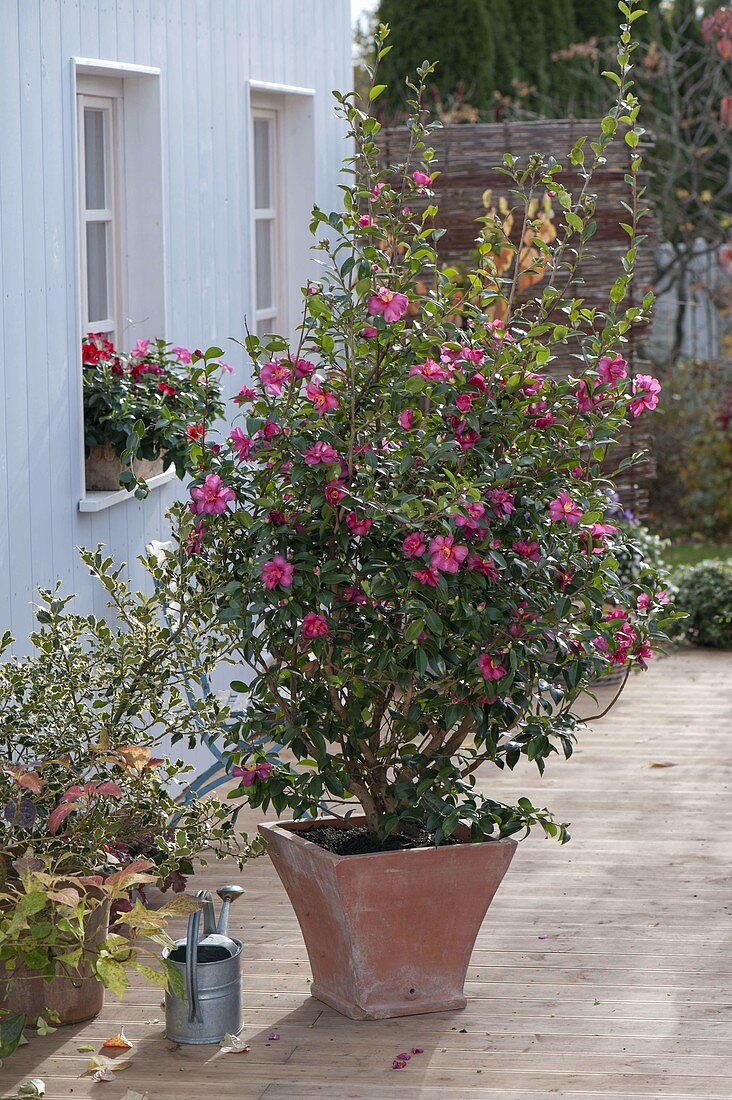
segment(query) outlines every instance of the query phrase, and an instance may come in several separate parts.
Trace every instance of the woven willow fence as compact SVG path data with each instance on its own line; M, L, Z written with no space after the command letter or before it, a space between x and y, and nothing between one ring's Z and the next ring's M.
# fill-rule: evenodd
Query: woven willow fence
M569 164L568 154L578 138L586 134L591 141L598 128L597 120L549 120L498 124L449 125L432 133L430 141L436 152L436 167L441 173L433 187L440 208L439 223L446 231L438 246L442 264L470 264L479 228L475 220L487 214L486 202L497 209L502 196L511 204L506 177L496 170L506 152L515 155L523 166L532 153L552 154L560 164ZM596 233L587 246L574 294L584 299L587 306L602 309L608 305L610 287L621 270L620 260L629 239L618 223L629 220L620 202L628 200L628 187L623 178L628 169L629 150L619 141L610 146L606 164L596 171L590 190L596 197ZM643 420L630 426L614 456L614 462L636 451L648 451L648 458L620 477L618 488L624 504L642 516L647 505L648 485L655 473L650 432ZM387 162L398 163L406 159L410 133L403 128L386 128L378 135ZM638 302L651 282L653 267L651 242L647 240L640 251L633 294ZM634 373L644 371L636 334L626 354ZM575 169L569 168L560 178L573 191L573 179L581 186ZM558 359L558 370L571 370L572 358ZM642 224L644 234L654 235L650 216ZM561 225L561 209L554 210L554 226ZM527 292L532 295L542 288L540 283Z

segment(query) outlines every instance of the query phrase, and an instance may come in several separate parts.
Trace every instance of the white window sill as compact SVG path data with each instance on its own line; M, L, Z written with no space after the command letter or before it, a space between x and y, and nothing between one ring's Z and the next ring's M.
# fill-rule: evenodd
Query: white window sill
M78 508L81 513L92 513L101 511L124 501L130 500L137 501L133 492L129 492L125 489L118 490L86 491L84 496L79 500ZM147 483L151 491L175 479L175 469L172 465L169 469L148 479Z

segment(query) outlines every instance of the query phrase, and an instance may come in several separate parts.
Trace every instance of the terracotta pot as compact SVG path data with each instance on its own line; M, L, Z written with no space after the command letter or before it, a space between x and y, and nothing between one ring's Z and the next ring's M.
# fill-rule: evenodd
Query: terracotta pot
M119 477L122 467L121 463L116 453L110 443L90 448L90 452L85 461L85 484L87 490L119 490L126 487L120 484ZM133 471L139 476L147 480L152 477L163 472L163 456L155 460L137 459L133 460Z
M58 1014L60 1024L72 1024L91 1019L102 1010L104 998L104 987L91 972L91 968L87 964L70 976L57 967L57 977L46 983L38 974L21 964L10 974L8 988L5 994L6 976L0 970L0 1014L25 1014L29 1026L33 1025L38 1017L50 1009ZM91 912L85 920L86 940L90 946L99 945L108 934L110 902L106 901Z
M517 842L507 839L467 844L338 857L300 835L318 821L262 823L259 830L296 913L303 934L313 974L312 995L352 1019L374 1019L465 1008L464 981L475 941L488 907L514 855ZM328 819L326 823L343 827L364 821L353 817L349 823Z

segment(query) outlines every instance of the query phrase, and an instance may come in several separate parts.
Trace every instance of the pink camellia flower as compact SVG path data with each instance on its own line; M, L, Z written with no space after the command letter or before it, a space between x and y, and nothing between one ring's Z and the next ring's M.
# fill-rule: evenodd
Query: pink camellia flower
M409 372L410 376L420 376L428 380L442 382L448 380L451 373L435 361L431 359L427 359L424 363L413 365Z
M600 541L617 532L617 527L611 524L599 523L593 523L590 527L590 532L592 536L593 540Z
M205 536L205 528L203 522L199 521L194 526L193 530L187 537L185 543L185 548L186 552L189 556L200 553L201 549L203 548Z
M462 346L455 348L443 345L440 349L440 361L445 364L453 368L457 365L464 356L466 349Z
M191 352L186 347L171 347L171 354L176 356L181 364L186 365L191 364L192 360Z
M191 491L191 509L195 503L195 509L198 513L220 515L226 511L227 504L235 499L236 495L232 489L224 485L221 478L215 474L209 474L205 479L203 485L194 487Z
M453 520L457 528L462 528L466 534L474 534L485 529L483 525L485 514L485 506L480 502L470 502L462 505L465 514L458 512L453 516Z
M236 452L239 460L245 460L249 458L252 450L253 440L245 434L241 428L237 427L232 430L229 441Z
M368 305L368 312L373 315L383 314L384 321L388 324L398 321L406 313L409 306L409 299L405 294L393 291L386 287L380 287L376 293L369 298Z
M431 176L419 170L417 170L412 173L412 178L418 187L429 187L432 181Z
M299 358L292 363L296 378L301 380L311 376L317 368L315 364L304 358Z
M259 379L267 393L274 396L280 396L284 385L291 381L292 375L292 368L280 359L276 358L261 365L259 372Z
M576 396L578 409L583 413L594 412L602 403L602 398L600 395L590 394L588 388L587 383L584 379L580 379L577 384Z
M495 580L499 578L500 574L498 569L494 562L485 559L476 554L470 554L467 560L467 566L469 570L480 573L490 579Z
M515 509L515 496L506 490L498 488L491 490L487 493L487 497L491 502L494 513L498 516L504 515L509 517Z
M439 574L437 570L433 568L424 568L426 569L415 570L412 575L422 585L430 587L436 587L439 579Z
M346 586L343 591L343 598L349 602L358 606L362 606L368 603L368 598L359 586L352 585L350 586Z
M477 390L482 393L486 393L488 389L488 385L486 380L481 373L474 373L468 380L468 385L472 388Z
M139 339L134 346L130 354L132 358L142 358L149 353L150 341L149 339Z
M261 574L264 587L268 590L272 590L277 587L290 587L293 579L294 567L283 555L277 554L270 560L264 563L261 568Z
M429 544L430 562L432 568L451 574L457 573L462 563L468 555L468 547L455 543L453 536L440 535L432 539Z
M491 338L494 344L499 347L504 343L515 343L514 338L506 327L505 322L499 318L488 323L487 327L490 332Z
M261 434L266 440L270 440L281 434L283 429L277 422L268 420L257 434Z
M533 396L539 392L543 387L545 380L545 376L529 373L525 378L521 386L523 393L527 396Z
M241 785L248 788L252 786L256 780L266 781L273 769L273 765L268 762L262 762L251 768L239 765L236 765L231 768L231 776L241 778Z
M657 379L649 375L638 375L633 381L632 387L633 397L629 404L629 408L635 418L642 414L644 409L653 410L658 406L661 386Z
M338 462L339 458L338 453L330 444L322 441L318 441L306 449L304 457L305 463L312 466L318 464L329 464Z
M619 353L614 356L604 356L600 358L597 369L600 380L608 385L627 377L627 362Z
M643 610L647 609L650 605L651 601L651 596L647 593L643 592L639 594L636 602L636 606L638 610Z
M639 666L645 670L647 667L647 661L652 659L654 655L652 648L648 642L640 642L633 651L634 656L637 658Z
M324 616L314 612L308 612L305 616L302 623L301 633L304 638L310 640L322 637L328 634L330 630L327 620Z
M414 558L422 556L426 550L426 545L420 532L413 532L406 536L402 543L402 550L405 557L410 558Z
M410 409L406 409L401 412L398 419L400 425L406 432L412 429L414 418L414 410Z
M485 354L483 350L476 348L466 348L463 352L463 358L475 366L479 366L483 364L485 360Z
M571 585L574 577L574 572L570 570L557 570L557 581L563 592Z
M364 339L375 339L378 335L378 329L373 326L366 326L362 331L362 335Z
M549 509L550 519L555 522L565 520L569 526L577 525L582 517L583 513L581 509L570 496L569 493L563 490L559 493L557 498L550 502Z
M518 555L527 559L533 562L538 562L540 559L540 551L538 542L534 541L529 542L522 540L518 540L513 545L513 549Z
M375 202L386 185L384 181L378 181L375 185L373 189L369 200L371 203Z
M473 429L469 429L463 424L458 424L455 430L454 435L455 440L463 450L467 450L472 449L481 437L479 432Z
M219 368L223 374L227 374L230 375L235 373L235 368L231 364L224 362L219 363Z
M343 487L342 483L336 480L331 480L325 487L324 491L327 502L333 506L337 506L346 495L346 491Z
M373 520L367 517L359 519L355 512L350 512L346 518L346 523L349 529L354 536L363 536L367 534L373 524Z
M548 402L544 397L538 401L532 404L527 407L527 414L534 418L534 427L541 428L547 427L555 422L556 417L548 408Z
M323 390L320 380L313 380L306 385L306 396L313 404L318 415L322 417L331 411L336 409L339 403L335 395Z
M255 400L257 397L257 392L250 387L245 385L240 390L236 396L232 399L236 404L241 405L246 401Z
M205 427L203 423L188 425L186 433L188 439L195 442L203 439L205 434Z
M159 392L165 396L175 396L177 392L175 388L164 382L160 382L157 387L158 392Z
M462 393L456 396L455 402L457 407L460 412L465 413L471 409L473 400L472 394L466 393Z
M478 666L484 678L489 681L499 680L507 675L507 669L502 665L498 659L488 654L481 654L478 658Z
M358 220L358 225L362 228L371 228L374 224L374 219L369 215L361 215Z

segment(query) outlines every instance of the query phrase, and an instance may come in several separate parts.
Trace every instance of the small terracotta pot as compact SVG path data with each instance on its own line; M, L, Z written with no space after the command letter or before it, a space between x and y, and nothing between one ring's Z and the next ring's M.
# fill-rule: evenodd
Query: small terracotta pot
M364 821L353 817L348 823L335 819L259 824L259 830L296 913L303 934L313 974L312 995L352 1019L378 1019L465 1008L464 982L472 950L486 912L518 846L510 839L340 857L303 838L302 833L314 825L325 823L345 828Z
M33 1026L38 1017L50 1009L58 1014L60 1024L73 1024L93 1018L102 1010L104 999L104 987L92 973L88 963L71 977L57 967L57 976L49 982L44 981L38 974L21 964L9 974L9 982L5 998L6 975L0 969L0 1015L24 1013L29 1026ZM108 934L110 905L106 900L85 918L86 943L91 947L100 945Z
M120 460L110 443L105 445L91 447L90 452L85 461L85 482L87 490L119 490L126 487L120 483L119 478L122 468ZM135 459L132 464L133 470L137 476L147 479L163 472L163 456L155 460Z

